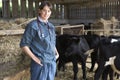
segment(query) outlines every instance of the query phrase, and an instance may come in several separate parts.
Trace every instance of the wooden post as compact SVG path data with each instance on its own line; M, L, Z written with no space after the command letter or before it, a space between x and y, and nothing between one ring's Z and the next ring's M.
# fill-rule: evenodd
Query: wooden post
M55 18L59 19L57 18L59 18L59 8L58 10L59 6L58 5L60 4L56 4L56 11Z
M12 17L15 18L19 17L19 11L18 0L12 0Z
M120 20L120 9L119 11L120 7L120 0L119 0L118 5L119 3L118 8L118 14L117 17L118 15L118 20Z
M10 16L10 1L8 0L2 0L2 14L3 18L9 18Z
M118 12L120 12L118 10L120 9L119 6L119 1L116 1L116 7L115 12L116 10L116 16L114 16L119 18Z
M36 0L35 3L35 16L39 15L38 14L39 2L40 1Z
M28 0L28 17L33 17L33 0Z
M56 8L57 10L56 5L58 5L54 3L53 6L52 12L52 16L50 16L54 19L56 19L57 13Z
M20 10L21 17L27 17L27 13L26 4L26 0L21 0L21 12Z
M61 3L60 8L60 18L63 19L64 19L64 13L63 9L64 11L64 7Z
M55 17L55 7L53 2L52 7L52 11L51 18L54 19Z

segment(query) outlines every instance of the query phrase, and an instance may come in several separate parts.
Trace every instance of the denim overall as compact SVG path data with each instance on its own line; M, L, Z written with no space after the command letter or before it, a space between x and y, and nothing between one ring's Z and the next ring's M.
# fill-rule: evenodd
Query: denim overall
M55 44L56 40L55 29L53 25L49 22L47 22L47 24L43 22L38 19L37 19L33 21L28 24L26 28L20 43L20 47L29 46L29 47L35 56L37 56L42 62L43 66L42 66L38 64L34 61L32 59L31 64L31 71L30 69L31 75L31 80L54 80L56 69L56 65L55 50Z

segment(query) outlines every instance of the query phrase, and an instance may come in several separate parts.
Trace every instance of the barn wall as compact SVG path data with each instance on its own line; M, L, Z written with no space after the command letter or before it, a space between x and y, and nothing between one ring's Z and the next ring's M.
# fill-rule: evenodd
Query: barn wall
M69 15L69 19L94 19L103 18L108 19L113 16L114 16L120 19L120 13L119 15L120 11L119 13L120 6L120 2L118 1L112 1L104 3L100 2L102 3L96 6L92 6L92 3L91 6L85 5L84 6L77 4L78 5L74 4L76 5L71 5L69 8L70 14Z
M68 21L68 23L74 23L72 24L78 23L82 23L83 21L87 23L88 23L100 18L108 19L113 16L117 18L119 21L120 19L120 0L106 0L97 2L99 0L95 0L97 1L95 2L90 2L90 0L89 1L89 3L78 3L74 4L70 3L66 4L63 3L53 2L54 3L53 5L53 9L51 19L53 19L54 22L54 19L64 20L64 19ZM3 18L17 18L21 17L30 18L37 16L37 11L39 3L42 0L20 0L20 2L17 0L2 0L2 9L0 9L0 17ZM12 5L12 6L10 5L11 3ZM71 21L74 20L76 21Z

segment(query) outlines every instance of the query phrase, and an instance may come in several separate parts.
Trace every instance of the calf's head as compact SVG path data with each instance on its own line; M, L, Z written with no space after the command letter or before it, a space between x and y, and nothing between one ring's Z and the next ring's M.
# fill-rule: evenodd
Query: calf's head
M90 49L88 44L84 37L72 37L69 41L70 44L69 45L67 49L66 50L65 56L66 54L66 56L77 55L81 55L85 53L86 51Z

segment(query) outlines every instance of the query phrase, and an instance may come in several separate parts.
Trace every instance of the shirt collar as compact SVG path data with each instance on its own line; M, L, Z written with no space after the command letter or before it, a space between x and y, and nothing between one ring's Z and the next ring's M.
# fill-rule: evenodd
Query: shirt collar
M48 23L48 19L46 22L44 22L40 16L38 16L38 20L41 22L45 23Z

